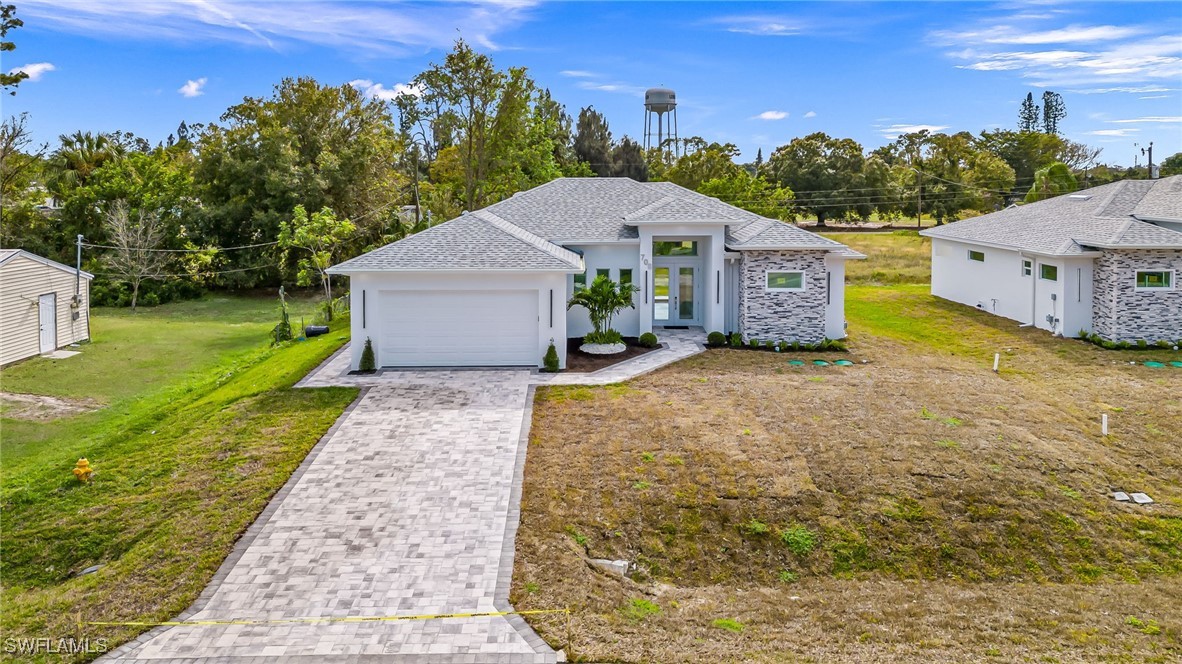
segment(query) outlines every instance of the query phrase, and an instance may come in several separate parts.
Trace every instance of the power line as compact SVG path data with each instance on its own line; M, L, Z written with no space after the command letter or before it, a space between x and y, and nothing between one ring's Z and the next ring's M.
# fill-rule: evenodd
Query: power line
M222 248L212 247L201 249L156 249L132 247L122 247L107 245L92 244L83 242L82 246L91 248L108 249L131 249L138 251L165 253L200 253L211 251L221 252L277 245L278 241Z
M207 272L151 275L151 277L144 277L147 278L191 277L204 276L213 276L225 274L238 273L274 267L270 265L262 265L245 268ZM97 276L119 279L126 278L126 275L121 275L106 273L91 273Z

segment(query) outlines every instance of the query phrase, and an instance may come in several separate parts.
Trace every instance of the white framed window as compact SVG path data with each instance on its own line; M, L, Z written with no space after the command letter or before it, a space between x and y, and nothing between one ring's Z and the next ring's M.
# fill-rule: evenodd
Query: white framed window
M1051 281L1058 281L1058 269L1056 265L1040 264L1039 266L1041 279Z
M586 288L587 284L587 275L585 270L583 273L577 273L573 275L573 290L578 291Z
M1139 291L1146 290L1168 290L1173 289L1175 274L1173 270L1136 270L1135 289Z
M970 261L981 262L985 262L985 255L983 251L973 250L968 250L968 258Z
M766 274L766 290L771 291L801 291L805 290L805 273L802 271L772 271L768 270Z
M1031 276L1033 273L1033 261L1028 259L1022 259L1022 276L1027 277Z
M604 277L610 280L610 268L598 268L596 271L596 278Z

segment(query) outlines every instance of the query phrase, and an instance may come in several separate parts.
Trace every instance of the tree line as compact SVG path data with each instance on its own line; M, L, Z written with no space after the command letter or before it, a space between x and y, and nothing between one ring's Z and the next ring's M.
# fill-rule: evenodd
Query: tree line
M647 151L629 136L614 138L603 113L587 106L574 117L522 68L498 69L492 59L459 40L451 51L413 79L393 101L369 98L352 85L327 86L307 77L283 79L267 96L247 97L207 125L180 123L175 133L155 144L128 132L62 134L55 146L33 144L25 115L8 118L0 130L0 246L19 247L72 265L76 236L86 238L84 269L99 275L91 289L96 304L155 303L194 295L206 288L251 288L296 283L323 286L326 266L559 177L592 176L671 181L767 217L788 220L814 217L817 221L891 219L923 213L947 221L1023 199L1033 190L1058 192L1062 178L1046 169L1061 163L1074 178L1099 152L1044 131L1008 130L950 134L917 132L868 152L851 139L811 133L744 164L735 145L693 137ZM1127 176L1126 172L1090 168L1087 185Z

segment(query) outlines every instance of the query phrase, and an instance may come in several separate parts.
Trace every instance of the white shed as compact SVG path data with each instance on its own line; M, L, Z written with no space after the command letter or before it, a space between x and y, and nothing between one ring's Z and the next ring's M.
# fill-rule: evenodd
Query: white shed
M89 339L89 288L92 275L23 250L0 249L0 365L5 365L40 354L45 354L67 345Z

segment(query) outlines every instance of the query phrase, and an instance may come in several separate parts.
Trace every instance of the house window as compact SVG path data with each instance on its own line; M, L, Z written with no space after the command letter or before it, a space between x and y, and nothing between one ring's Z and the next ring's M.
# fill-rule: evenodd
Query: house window
M619 283L622 288L624 287L631 286L633 282L632 277L632 269L628 268L621 268L619 271L620 278L619 279Z
M587 278L586 271L582 273L574 274L573 277L574 290L576 291L581 290L586 288L587 282Z
M1058 281L1058 270L1057 266L1044 264L1040 264L1040 278L1044 280L1053 281Z
M610 280L610 269L604 268L600 268L596 270L596 277L602 277L606 278Z
M1136 271L1136 290L1167 290L1173 288L1174 272L1170 270L1163 271Z
M985 256L984 252L975 250L968 250L968 258L970 261L983 262L985 261Z
M804 273L797 271L769 271L766 275L766 284L767 290L776 291L799 291L804 290Z
M653 252L654 256L698 256L698 245L697 241L653 241Z
M1033 263L1031 260L1027 260L1023 259L1022 262L1022 274L1024 277L1028 277L1032 275L1033 271Z

